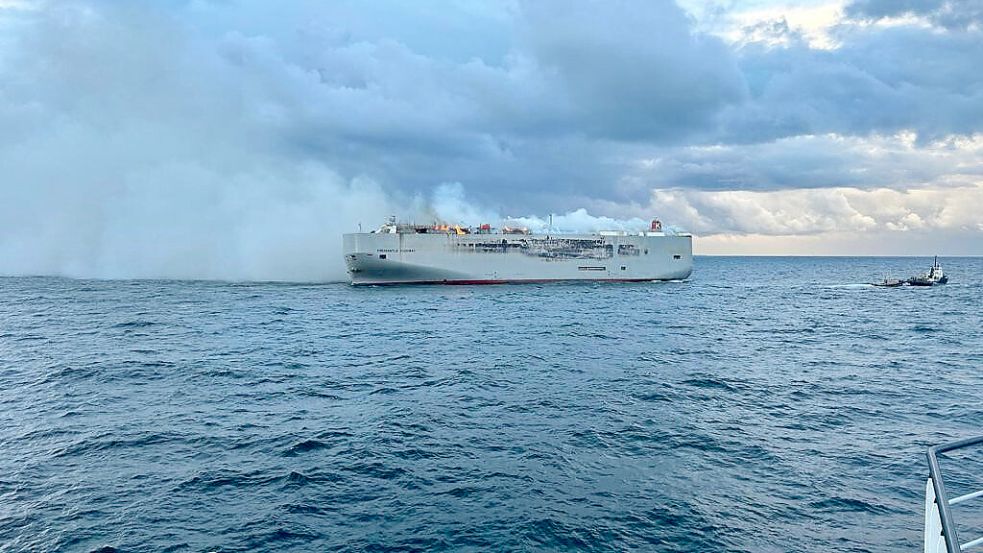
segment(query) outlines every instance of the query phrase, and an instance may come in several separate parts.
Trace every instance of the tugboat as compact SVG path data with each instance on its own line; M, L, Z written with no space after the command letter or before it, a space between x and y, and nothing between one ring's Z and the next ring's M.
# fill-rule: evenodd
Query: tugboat
M938 284L946 284L948 281L948 277L944 274L936 256L933 264L928 273L908 279L907 283L912 286L932 286Z

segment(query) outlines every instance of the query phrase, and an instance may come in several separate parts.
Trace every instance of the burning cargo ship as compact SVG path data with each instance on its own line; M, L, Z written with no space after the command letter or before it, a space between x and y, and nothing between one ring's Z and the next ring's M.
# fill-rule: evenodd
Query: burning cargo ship
M587 234L530 233L526 228L494 228L486 224L473 228L439 224L429 225L401 224L392 219L375 231L344 234L343 239L344 258L353 285L415 284L483 284L570 281L614 281L629 282L684 279L692 273L692 237L688 234L664 232L659 221L653 221L650 230L635 232L609 231Z

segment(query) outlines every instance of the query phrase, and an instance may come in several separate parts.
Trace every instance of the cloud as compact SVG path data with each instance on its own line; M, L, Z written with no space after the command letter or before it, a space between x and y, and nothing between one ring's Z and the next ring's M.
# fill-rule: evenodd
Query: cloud
M796 11L782 8L739 19L741 40L732 44L668 0L579 3L531 2L282 2L193 0L151 4L93 0L9 2L0 7L0 249L0 274L46 273L111 277L156 276L317 280L342 277L337 235L362 223L370 227L387 215L480 219L512 213L540 226L548 212L576 231L643 223L655 215L705 233L770 233L863 232L865 221L886 232L913 232L919 228L979 232L925 205L902 202L915 189L953 214L950 197L979 185L983 82L978 71L983 34L975 23L947 24L944 15L971 15L971 5L948 3L906 11L930 24L884 24L873 2ZM863 193L894 189L903 211L887 216L862 201ZM661 191L665 205L650 203L653 189Z
M749 46L744 49L741 64L749 79L752 100L745 105L729 108L726 116L726 141L765 141L795 135L831 133L861 135L873 133L886 134L910 130L929 140L956 134L973 134L983 125L983 80L973 68L979 65L983 48L983 33L936 34L915 27L893 27L883 29L855 30L843 37L844 44L834 52L815 50L802 45L779 48Z
M677 141L681 136L708 130L721 107L743 100L746 90L732 54L717 38L693 32L691 22L675 3L668 0L649 2L616 0L612 2L528 2L523 4L523 35L529 47L529 53L549 74L556 77L555 98L571 112L568 121L579 132L601 137L632 140Z
M848 232L830 232L819 234L798 235L720 234L699 237L694 240L694 252L698 255L759 255L886 256L926 256L926 260L913 264L909 274L922 273L931 262L931 256L940 255L945 265L945 257L980 255L978 231L967 232L951 231L942 233L936 232L919 233L890 231L871 231L866 233ZM885 275L871 275L878 280Z
M956 231L964 233L983 233L983 222L977 208L983 204L983 184L950 188L894 190L887 189L828 188L807 190L741 191L654 190L647 211L672 211L686 227L704 235L723 234L745 234L778 236L811 235L833 232L862 234L877 231Z
M734 45L761 44L771 46L789 46L797 43L804 44L811 48L827 50L839 47L833 32L843 19L843 0L818 0L790 3L767 2L761 3L756 2L740 3L733 2L717 4L715 8L709 10L690 0L685 2L689 9L703 12L699 20L699 28L705 32L719 36Z
M836 187L872 188L876 187L905 188L930 185L949 186L973 184L979 182L983 173L983 135L946 139L922 145L914 132L902 132L888 136L875 135L861 138L834 134L797 136L763 143L684 147L668 149L652 149L638 160L634 171L624 177L626 184L642 194L653 188L677 187L701 189L755 190Z
M846 7L846 14L854 18L874 21L911 16L923 18L935 25L948 29L962 30L973 29L978 30L983 19L983 1L977 0L855 0Z
M779 7L729 12L711 27L715 33L732 40L749 93L747 102L725 106L719 142L763 142L800 135L834 133L844 135L891 134L909 129L927 140L978 132L983 121L983 78L975 69L983 60L983 31L977 23L940 27L944 15L977 21L981 2L881 2L874 0L843 5L835 2L805 7ZM889 17L895 17L890 25L881 23Z

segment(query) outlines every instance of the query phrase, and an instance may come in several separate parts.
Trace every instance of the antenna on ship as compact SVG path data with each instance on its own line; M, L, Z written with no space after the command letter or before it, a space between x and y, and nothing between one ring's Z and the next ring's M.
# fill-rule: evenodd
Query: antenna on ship
M553 216L552 212L549 216L549 226L548 228L550 233L552 232L553 226Z

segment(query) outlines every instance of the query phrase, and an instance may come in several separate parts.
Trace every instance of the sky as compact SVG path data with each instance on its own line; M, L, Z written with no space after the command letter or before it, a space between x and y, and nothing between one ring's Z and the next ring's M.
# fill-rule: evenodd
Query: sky
M379 225L390 213L417 222L438 219L472 225L514 218L535 226L554 214L555 224L578 231L639 227L656 216L672 228L692 232L697 254L890 255L983 255L983 0L578 0L265 1L261 0L0 0L0 275L44 274L102 278L210 278L240 280L319 280L343 278L340 233Z

